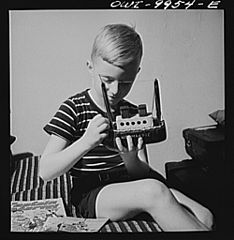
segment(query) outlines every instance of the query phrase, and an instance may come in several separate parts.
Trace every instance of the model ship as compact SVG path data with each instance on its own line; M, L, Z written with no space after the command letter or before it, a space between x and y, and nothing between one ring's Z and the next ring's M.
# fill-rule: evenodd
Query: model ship
M107 112L107 116L111 124L109 132L109 138L115 139L116 137L120 137L124 145L126 145L126 136L129 135L132 137L134 143L136 143L138 138L142 137L145 144L157 143L165 140L167 136L166 133L166 129L165 122L162 118L161 113L161 109L159 87L157 78L154 81L154 101L156 108L156 116L153 116L153 112L147 112L147 108L146 104L142 104L138 105L136 114L132 114L131 110L128 106L124 106L120 107L120 115L116 116L114 120L111 112L110 107L105 86L105 85L102 81L102 90L105 104ZM110 145L110 139L104 141Z

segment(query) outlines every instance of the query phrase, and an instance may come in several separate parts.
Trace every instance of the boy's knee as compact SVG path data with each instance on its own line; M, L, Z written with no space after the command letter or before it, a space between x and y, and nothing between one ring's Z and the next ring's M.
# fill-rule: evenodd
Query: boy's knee
M210 210L206 208L204 210L203 208L201 219L202 217L202 221L211 231L214 226L215 225L214 216Z
M157 206L157 203L164 203L168 200L169 200L171 196L170 191L167 187L166 185L161 182L154 179L146 179L144 182L142 189L142 193L144 198L145 207L148 208L149 206L149 208Z

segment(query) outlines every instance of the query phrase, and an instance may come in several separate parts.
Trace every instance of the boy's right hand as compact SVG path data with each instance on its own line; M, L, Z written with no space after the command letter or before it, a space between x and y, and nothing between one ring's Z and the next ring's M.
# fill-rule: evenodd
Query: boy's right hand
M85 132L82 138L88 145L91 149L92 148L100 144L103 140L108 134L109 133L105 132L110 127L109 125L109 121L106 117L105 119L101 114L97 114L93 119L91 119Z

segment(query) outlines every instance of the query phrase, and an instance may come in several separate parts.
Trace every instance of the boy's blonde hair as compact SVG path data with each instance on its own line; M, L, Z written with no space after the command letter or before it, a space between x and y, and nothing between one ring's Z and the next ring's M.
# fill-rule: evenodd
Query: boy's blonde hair
M140 62L143 52L142 39L141 41L140 35L136 32L134 28L124 24L110 24L101 29L101 30L94 40L91 56L92 61L95 61L95 57L101 57L105 61L116 66L122 67L126 64L136 61Z

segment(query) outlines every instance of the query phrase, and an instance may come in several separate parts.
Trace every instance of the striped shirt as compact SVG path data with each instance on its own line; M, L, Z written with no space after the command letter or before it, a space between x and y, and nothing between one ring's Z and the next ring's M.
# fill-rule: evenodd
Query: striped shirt
M79 139L84 134L90 120L97 114L102 114L105 118L108 115L100 109L95 103L89 95L88 90L90 89L86 89L86 90L82 92L70 97L62 103L58 110L48 124L43 128L47 133L56 135L72 143ZM118 152L108 148L103 144L101 144L90 151L72 167L71 172L71 176L76 176L82 171L100 171L109 169L120 166L124 164ZM136 107L129 102L125 100L121 100L113 113L114 118L115 120L115 116L120 114L120 106L125 106Z

